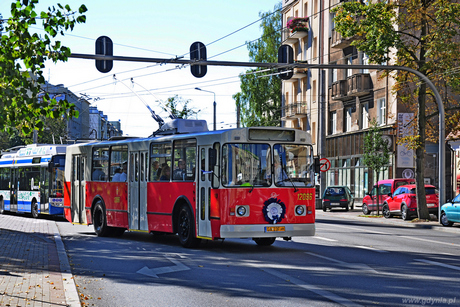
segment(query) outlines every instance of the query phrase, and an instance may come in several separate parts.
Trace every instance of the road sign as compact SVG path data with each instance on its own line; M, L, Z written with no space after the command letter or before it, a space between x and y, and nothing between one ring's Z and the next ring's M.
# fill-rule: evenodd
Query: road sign
M95 55L113 56L113 45L112 41L109 37L105 36L101 36L96 40L95 47L96 50ZM113 60L96 60L96 67L100 72L105 73L109 72L112 69L113 65Z
M327 159L325 158L321 158L320 161L320 170L321 172L325 172L329 170L331 166L331 162Z

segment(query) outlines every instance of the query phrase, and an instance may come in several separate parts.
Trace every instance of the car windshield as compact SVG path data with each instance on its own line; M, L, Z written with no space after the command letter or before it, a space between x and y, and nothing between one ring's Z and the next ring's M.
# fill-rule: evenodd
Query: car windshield
M344 195L345 193L345 192L344 188L338 187L331 187L327 189L325 195L327 196Z
M433 187L425 187L425 193L426 195L430 195L437 194L437 192L435 188ZM410 194L416 194L416 188L413 188L410 190Z

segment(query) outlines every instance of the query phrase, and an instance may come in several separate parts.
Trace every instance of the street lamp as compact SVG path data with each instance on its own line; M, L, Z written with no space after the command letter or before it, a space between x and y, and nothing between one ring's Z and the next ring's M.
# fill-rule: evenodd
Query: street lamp
M203 90L197 87L194 89L201 91L209 92L210 93L214 94L213 111L213 129L215 132L216 128L216 94L214 92L206 90Z

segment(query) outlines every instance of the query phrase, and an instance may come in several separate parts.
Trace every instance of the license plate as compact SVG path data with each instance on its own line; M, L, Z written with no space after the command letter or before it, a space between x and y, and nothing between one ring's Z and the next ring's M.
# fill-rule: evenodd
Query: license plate
M265 227L265 232L284 232L285 230L285 226L268 226L270 227Z
M340 206L340 203L331 203L331 206Z
M437 205L433 204L427 204L427 207L434 207Z

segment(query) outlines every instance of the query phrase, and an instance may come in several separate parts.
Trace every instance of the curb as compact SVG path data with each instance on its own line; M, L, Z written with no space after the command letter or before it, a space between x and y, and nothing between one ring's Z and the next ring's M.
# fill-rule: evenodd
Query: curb
M65 297L67 306L74 307L80 307L81 305L78 293L73 276L71 272L71 268L68 259L67 254L58 229L56 222L52 222L53 227L54 237L59 260L60 264L60 268L63 282Z

